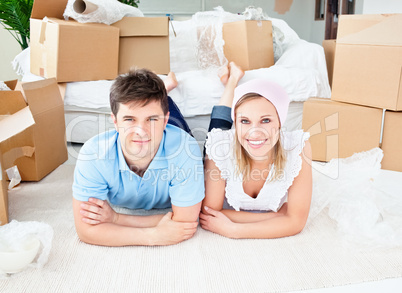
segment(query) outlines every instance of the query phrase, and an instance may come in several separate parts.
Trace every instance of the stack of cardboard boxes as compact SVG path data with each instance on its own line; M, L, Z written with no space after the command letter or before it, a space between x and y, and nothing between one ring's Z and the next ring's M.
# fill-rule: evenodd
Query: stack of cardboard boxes
M346 158L357 152L366 151L376 147L381 147L384 152L384 157L382 161L382 168L390 170L402 171L402 77L402 14L392 14L390 15L344 15L340 16L336 43L331 100L313 98L305 102L303 117L303 129L310 132L313 155L313 160L322 161L328 161L334 158Z
M5 171L14 166L18 168L22 181L39 181L65 161L68 157L65 139L64 107L59 88L55 79L48 79L41 81L22 84L22 88L17 88L17 81L6 83L13 91L0 91L0 167L1 171L0 210L0 219L2 225L8 222L8 210L7 177Z
M31 49L31 72L46 78L56 78L58 82L67 82L101 80L110 80L116 78L118 74L125 73L133 66L146 67L160 74L166 74L170 71L169 34L168 17L126 17L111 26L98 23L79 23L73 20L64 21L63 14L68 0L35 0L30 21L31 31L30 45Z

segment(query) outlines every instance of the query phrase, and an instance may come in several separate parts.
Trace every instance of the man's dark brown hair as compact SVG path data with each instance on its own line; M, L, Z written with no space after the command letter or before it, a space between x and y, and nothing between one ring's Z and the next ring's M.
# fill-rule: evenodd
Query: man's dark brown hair
M124 104L132 102L137 103L141 106L144 106L153 101L159 101L162 109L165 115L169 112L169 108L166 89L162 80L154 73L146 69L136 69L131 71L127 74L121 75L117 77L110 90L110 104L112 112L116 117L120 104Z

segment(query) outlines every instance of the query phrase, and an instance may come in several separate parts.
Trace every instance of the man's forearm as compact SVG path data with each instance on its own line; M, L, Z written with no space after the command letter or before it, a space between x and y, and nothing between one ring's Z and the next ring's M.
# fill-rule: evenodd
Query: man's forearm
M118 216L117 220L114 224L130 227L144 228L148 228L155 227L163 217L164 215L165 214L161 214L142 216L136 215L118 214Z
M77 229L77 232L81 240L87 243L96 245L107 246L118 246L141 245L152 245L155 241L154 237L155 235L155 228L145 228L131 227L125 226L109 223L103 223L96 225L85 225L81 226L81 229Z

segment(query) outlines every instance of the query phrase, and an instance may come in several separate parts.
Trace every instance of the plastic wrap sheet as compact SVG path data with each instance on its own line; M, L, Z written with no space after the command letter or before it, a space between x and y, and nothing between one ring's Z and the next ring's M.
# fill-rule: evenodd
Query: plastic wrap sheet
M65 19L72 18L79 22L84 23L90 22L95 23L104 23L109 25L116 22L120 20L125 16L138 17L144 17L143 13L139 9L129 5L124 4L116 0L69 0L66 7L64 14Z
M34 237L38 238L41 243L38 253L36 257L31 264L26 267L41 268L47 263L50 251L52 247L53 233L54 235L53 229L51 226L45 223L31 221L29 222L19 222L13 219L10 223L0 227L0 244L1 250L6 251L18 251L22 249L19 244L24 242L24 240ZM0 277L4 277L7 275L1 272L0 273Z
M229 13L224 11L222 7L216 7L213 11L199 12L193 15L192 22L196 30L198 43L197 41L196 51L199 69L219 68L227 65L228 62L224 54L223 47L224 43L222 33L222 29L223 23L228 22L236 21L244 19L244 17Z
M374 248L380 246L390 247L395 246L402 246L402 198L396 194L387 193L376 187L375 182L380 169L383 153L381 149L376 148L369 151L358 153L346 159L334 159L326 164L317 164L313 166L313 196L310 210L309 221L311 221L324 210L328 212L329 217L336 221L338 230L344 237L345 242L363 247Z

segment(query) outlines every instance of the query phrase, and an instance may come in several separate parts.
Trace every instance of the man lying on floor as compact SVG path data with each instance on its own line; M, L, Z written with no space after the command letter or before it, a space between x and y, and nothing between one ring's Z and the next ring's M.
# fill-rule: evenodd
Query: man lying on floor
M77 234L82 241L92 244L110 246L145 245L171 245L190 238L196 233L201 203L204 197L204 178L201 152L179 110L166 93L177 85L174 75L170 74L165 83L155 74L143 68L118 77L111 88L110 102L115 129L98 135L90 139L83 145L78 158L74 174L73 193L73 209ZM108 203L130 209L159 209L172 208L172 213L140 216L116 213Z

